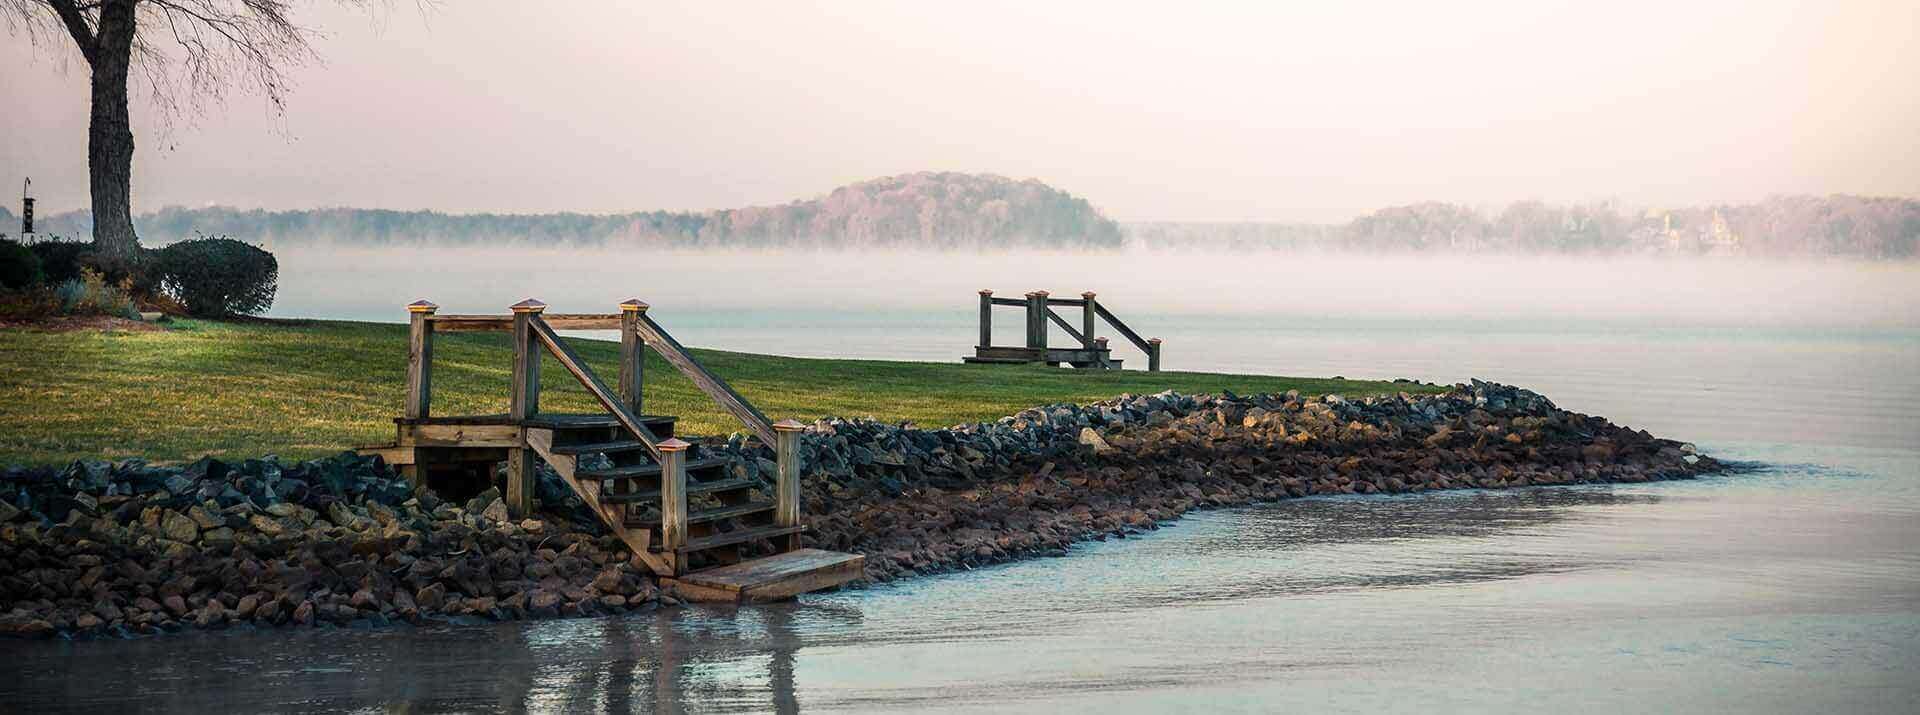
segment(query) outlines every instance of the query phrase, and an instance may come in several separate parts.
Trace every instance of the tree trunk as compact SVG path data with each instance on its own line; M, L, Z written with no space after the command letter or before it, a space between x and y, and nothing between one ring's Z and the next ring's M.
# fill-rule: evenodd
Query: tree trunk
M125 261L138 261L138 243L131 217L131 165L134 149L128 104L128 83L133 38L136 28L134 0L106 0L100 7L95 51L89 58L91 65L91 112L89 130L88 155L95 249L104 256Z

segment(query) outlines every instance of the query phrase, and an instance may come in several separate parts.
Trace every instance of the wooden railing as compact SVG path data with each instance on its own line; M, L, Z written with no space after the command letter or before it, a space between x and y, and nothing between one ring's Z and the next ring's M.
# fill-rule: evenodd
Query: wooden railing
M644 356L649 347L776 452L778 468L775 499L775 525L792 526L799 524L799 466L796 447L805 425L788 419L775 424L704 365L646 314L649 305L634 298L620 304L620 314L545 314L546 304L530 298L511 307L511 315L438 315L436 305L423 300L410 304L410 341L405 416L415 421L431 418L433 335L441 331L511 331L514 347L508 418L519 424L539 417L541 355L550 353L625 430L643 444L661 468L662 547L670 552L687 542L685 443L675 439L661 440L640 418L644 404ZM556 331L563 329L621 331L621 348L618 390L610 389ZM506 497L517 513L532 502L533 449L510 449Z
M995 298L993 290L980 290L980 325L979 348L992 348L992 310L998 306L1024 308L1026 329L1025 348L1045 350L1049 347L1049 324L1058 325L1081 349L1091 351L1104 350L1107 340L1096 335L1096 318L1102 319L1145 354L1148 359L1148 371L1160 370L1162 341L1158 338L1143 338L1098 301L1096 292L1084 292L1079 299L1053 298L1048 291L1036 291L1025 294L1023 299ZM1078 328L1052 308L1056 306L1081 308L1081 320Z

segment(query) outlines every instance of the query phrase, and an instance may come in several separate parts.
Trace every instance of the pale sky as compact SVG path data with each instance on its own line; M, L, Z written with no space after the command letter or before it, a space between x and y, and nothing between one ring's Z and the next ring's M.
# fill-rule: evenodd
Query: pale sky
M271 208L342 206L475 212L690 210L788 202L866 178L922 170L986 172L1039 179L1083 197L1120 220L1340 221L1375 208L1430 199L1493 207L1517 199L1669 205L1752 200L1779 193L1920 194L1920 2L1365 2L1247 3L983 2L547 3L457 0L423 13L403 1L377 18L321 2L296 15L325 34L314 42L326 62L299 69L286 115L275 118L259 97L237 96L164 134L136 89L135 211L210 204ZM86 72L73 49L0 38L0 195L13 196L23 174L33 176L43 214L85 207Z

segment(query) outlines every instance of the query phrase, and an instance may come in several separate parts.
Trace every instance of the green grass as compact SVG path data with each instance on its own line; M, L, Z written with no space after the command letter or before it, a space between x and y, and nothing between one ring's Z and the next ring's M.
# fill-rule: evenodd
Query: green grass
M161 332L0 330L0 464L60 463L79 458L145 458L158 462L188 461L206 455L236 458L271 454L302 459L393 439L392 419L400 412L407 350L405 325L323 321L287 323L180 321ZM1393 383L1181 372L1096 372L1030 367L793 358L695 349L696 356L772 418L864 417L936 427L992 419L1043 403L1096 401L1124 393L1235 391L1242 394L1293 389L1354 395L1432 389ZM455 333L436 336L433 411L440 415L505 413L511 354L506 334ZM655 355L648 356L647 412L680 415L683 434L727 434L741 427ZM549 411L599 411L587 392L549 357L543 368L542 409ZM574 347L608 383L616 378L617 343L573 340Z

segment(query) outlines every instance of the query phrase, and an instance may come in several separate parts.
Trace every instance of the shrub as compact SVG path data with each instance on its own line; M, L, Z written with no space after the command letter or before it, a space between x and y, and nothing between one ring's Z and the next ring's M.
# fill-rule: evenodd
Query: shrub
M277 288L277 261L271 253L255 246L231 239L202 237L178 242L159 250L157 264L162 289L183 304L189 313L196 316L212 317L263 312L271 307Z
M81 277L63 282L54 289L53 293L57 306L57 312L67 315L107 315L140 320L139 310L130 296L131 282L124 279L118 287L109 284L101 274L88 268L81 268Z
M81 269L86 266L85 259L91 250L91 244L84 242L57 240L48 240L35 243L29 247L39 259L48 283L59 284L69 280L80 278Z
M46 278L39 257L28 247L15 241L0 239L0 287L12 289L22 289L45 282Z

